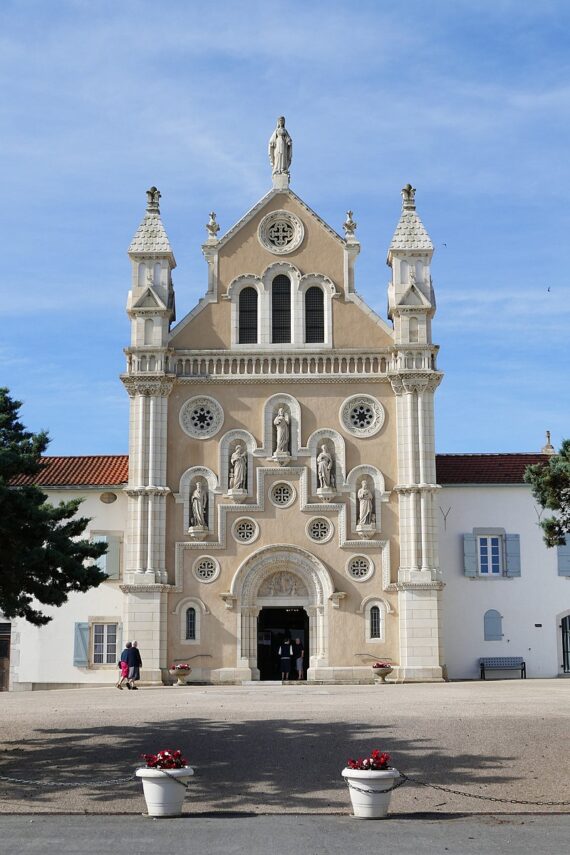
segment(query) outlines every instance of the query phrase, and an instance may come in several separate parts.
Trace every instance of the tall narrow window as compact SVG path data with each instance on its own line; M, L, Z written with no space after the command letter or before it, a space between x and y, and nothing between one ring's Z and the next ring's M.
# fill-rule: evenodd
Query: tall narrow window
M238 344L244 344L257 343L258 337L257 331L258 325L258 295L256 289L248 287L242 290L239 295L239 321Z
M370 639L376 639L381 638L380 608L377 606L372 606L370 610Z
M272 285L272 343L287 343L291 341L291 284L289 278L284 275L277 275L274 279Z
M307 289L305 296L305 339L306 343L319 343L324 342L324 300L322 288L313 286Z
M196 640L196 612L195 608L191 607L186 610L186 640Z

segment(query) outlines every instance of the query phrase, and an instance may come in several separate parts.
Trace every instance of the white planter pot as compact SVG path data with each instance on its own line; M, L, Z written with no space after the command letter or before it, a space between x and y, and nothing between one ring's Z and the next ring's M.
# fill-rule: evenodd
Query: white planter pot
M353 809L353 817L365 819L377 819L387 817L392 788L400 775L396 769L376 770L357 770L346 768L341 772L348 786Z
M387 668L372 668L374 674L375 682L380 684L385 682L387 677L393 670L392 666Z
M187 669L169 669L170 676L174 677L177 681L175 685L179 686L183 686L187 685L187 679L191 673L192 669L191 668Z
M158 817L172 817L181 815L183 802L186 791L184 785L194 773L193 767L188 766L178 769L163 770L150 768L140 768L136 770L136 776L142 779L144 797L146 802L149 816Z

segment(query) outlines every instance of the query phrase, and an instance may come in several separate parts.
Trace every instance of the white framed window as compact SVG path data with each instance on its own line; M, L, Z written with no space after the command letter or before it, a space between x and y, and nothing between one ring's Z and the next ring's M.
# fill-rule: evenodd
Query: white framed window
M366 638L366 642L371 643L385 642L385 627L386 605L380 600L370 598L364 610Z
M189 606L185 612L185 624L186 628L185 635L185 640L190 641L196 641L197 635L197 609L193 606Z
M94 665L104 665L108 664L115 665L120 653L118 650L118 627L117 623L100 623L96 622L91 624L91 660Z
M484 576L487 575L497 576L502 575L504 563L503 554L503 540L501 536L497 535L477 536L479 573Z
M179 628L179 643L182 645L198 645L203 643L203 637L204 627L203 622L204 616L211 614L206 605L200 598L194 597L187 597L180 601L173 612L177 617Z

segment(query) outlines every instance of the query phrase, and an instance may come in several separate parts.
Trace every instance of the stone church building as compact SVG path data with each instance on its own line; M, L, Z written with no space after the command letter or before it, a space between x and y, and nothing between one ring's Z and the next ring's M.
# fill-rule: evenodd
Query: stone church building
M109 577L99 588L71 596L45 629L0 618L0 688L21 689L114 683L117 659L125 639L137 639L143 655L143 681L167 682L170 664L189 662L193 681L221 683L280 679L279 646L286 636L301 639L305 653L303 673L309 682L371 682L373 661L390 661L393 680L405 682L477 677L477 656L525 655L529 677L570 673L570 546L548 551L542 541L530 490L523 482L524 468L554 453L549 441L539 454L434 455L434 394L442 378L431 328L436 306L430 268L434 247L417 212L414 187L405 185L391 241L387 242L388 322L380 317L357 294L357 225L348 211L341 236L290 189L291 138L281 118L269 142L272 188L223 236L212 212L202 248L207 267L207 288L195 309L177 322L172 274L177 262L161 218L159 190L149 189L145 214L130 244L131 283L126 305L131 331L122 381L131 401L128 456L49 458L39 481L53 502L83 496L82 514L92 518L88 535L109 545L101 565Z
M341 236L289 188L290 138L281 119L269 147L272 170L272 189L223 236L213 213L207 226L208 237L202 248L208 268L207 290L195 308L175 325L174 254L161 220L158 189L150 188L145 216L129 247L132 275L127 310L132 325L124 383L131 405L125 579L127 634L145 645L147 676L158 681L167 660L191 659L196 676L215 681L255 680L272 676L276 666L271 640L280 628L304 640L308 680L369 677L371 658L397 661L396 679L440 680L440 577L436 533L433 395L441 379L431 331L435 305L430 269L433 246L417 212L413 187L402 190L402 210L388 249L390 326L362 301L355 286L359 245L350 211Z

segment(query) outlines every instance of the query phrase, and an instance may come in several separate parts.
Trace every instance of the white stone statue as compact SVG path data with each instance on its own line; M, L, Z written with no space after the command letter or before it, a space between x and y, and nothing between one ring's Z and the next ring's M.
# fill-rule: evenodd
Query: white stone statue
M372 524L373 506L373 495L368 486L368 480L362 479L360 488L357 493L358 505L358 526L364 526Z
M326 444L321 444L321 450L317 457L317 473L320 488L331 487L333 486L333 458L331 454L328 450Z
M276 429L276 452L289 453L289 442L290 432L289 428L290 418L284 407L280 407L273 423Z
M247 452L241 444L237 444L233 453L230 459L230 472L229 485L230 489L241 490L246 489L247 473Z
M284 174L289 175L289 169L292 158L292 139L285 127L285 117L279 117L277 121L277 127L270 138L268 146L268 153L270 162L272 166L272 175Z
M207 491L202 490L202 483L197 481L191 497L192 517L192 526L207 528L206 512L207 496Z

